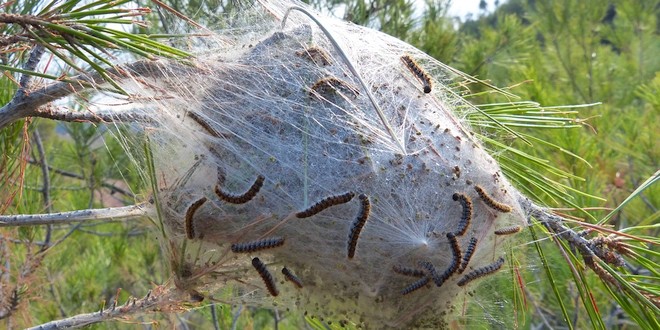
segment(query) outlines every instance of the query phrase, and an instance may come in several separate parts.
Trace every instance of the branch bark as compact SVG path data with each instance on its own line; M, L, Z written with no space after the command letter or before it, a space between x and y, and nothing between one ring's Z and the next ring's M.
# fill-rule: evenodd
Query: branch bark
M97 209L90 209L75 211L45 214L19 215L12 215L0 216L0 227L13 227L28 226L50 224L64 224L77 222L102 220L107 221L119 221L132 218L142 217L148 215L151 209L148 202L129 206Z
M118 113L99 113L63 111L54 109L44 110L38 110L41 106L81 91L92 89L101 85L105 82L104 78L96 72L73 77L64 81L57 82L33 91L27 92L21 97L15 97L0 109L0 130L17 120L28 117L39 117L63 121L83 121L96 123L105 122L128 121L132 122L139 121L152 121L145 114L128 112ZM165 70L163 62L143 60L105 70L107 75L118 78L125 78L133 76L145 77L156 76L162 76Z

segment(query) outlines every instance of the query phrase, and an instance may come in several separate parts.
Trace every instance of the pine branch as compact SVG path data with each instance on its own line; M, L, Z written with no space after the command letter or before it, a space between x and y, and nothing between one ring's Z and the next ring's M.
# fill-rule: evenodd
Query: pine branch
M19 215L6 215L0 216L0 227L13 227L28 226L50 224L62 224L87 221L96 221L100 220L109 221L119 221L132 218L137 218L147 216L150 210L147 203L142 203L130 206L97 209L90 209L75 211L45 214Z

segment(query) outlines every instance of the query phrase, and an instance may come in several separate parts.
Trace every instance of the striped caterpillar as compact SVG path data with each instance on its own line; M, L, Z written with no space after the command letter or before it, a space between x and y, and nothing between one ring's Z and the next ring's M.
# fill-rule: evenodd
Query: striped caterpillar
M279 293L275 285L275 283L271 274L266 268L266 265L258 258L256 257L252 259L252 264L259 274L264 282L270 294L277 297Z
M190 207L187 209L185 217L185 231L188 239L194 239L196 235L195 234L193 220L194 213L207 201L207 197L203 197L192 203Z
M265 177L259 175L255 181L249 189L244 193L239 195L223 192L217 184L215 190L216 195L222 200L229 203L236 204L243 204L248 202L255 197L262 187L265 179Z
M301 280L288 269L285 266L282 270L282 272L288 281L292 282L295 286L299 288L303 288L303 285Z
M316 64L322 66L326 66L331 64L329 56L324 50L315 46L309 48L301 51L297 51L295 54L300 57L305 57L307 58Z
M464 255L463 256L462 263L458 271L459 273L463 273L463 272L466 268L475 250L477 242L477 238L475 237L471 237L470 242L469 242Z
M494 232L495 235L507 235L514 234L520 232L522 228L519 226L509 226L511 227L507 227L499 229Z
M406 295L415 291L425 286L429 283L430 279L429 277L423 277L423 278L413 283L407 287L402 291L402 295Z
M278 247L284 244L285 239L280 237L274 237L272 238L264 239L250 242L231 244L231 251L235 253L248 253Z
M360 194L358 198L360 199L361 203L361 207L358 216L353 224L349 235L348 254L348 258L351 259L354 257L356 249L357 243L360 233L366 222L370 213L371 208L369 198L365 194Z
M436 280L436 285L440 286L459 269L460 265L460 259L462 255L458 241L454 233L447 233L447 238L449 239L452 250L452 260L450 265L444 272L439 280Z
M504 258L500 257L497 261L491 264L473 271L464 276L457 284L459 286L463 286L476 279L490 274L495 272L500 269L504 262Z
M190 111L192 112L187 112L187 115L196 122L203 128L211 135L214 137L221 137L223 136L219 131L212 127L210 123L200 115L195 112Z
M430 93L432 89L432 82L429 76L417 63L413 58L408 55L405 55L400 58L406 65L409 70L423 83L423 89L424 93Z
M341 90L345 92L349 92L355 98L360 94L358 88L355 87L337 78L333 77L327 77L319 80L311 87L310 96L314 96L316 93L320 94L324 94L336 91Z
M406 276L415 277L421 277L425 276L425 272L417 269L409 268L398 265L394 265L392 269L396 273Z
M436 286L440 287L443 283L444 279L438 274L436 269L432 263L428 261L420 261L419 265L424 268L428 271L429 277L433 279L436 285Z
M341 204L347 203L352 200L355 195L352 191L344 194L327 197L318 202L306 209L295 214L297 218L305 218L313 216L330 207Z
M512 208L511 206L495 201L492 197L488 195L484 189L480 186L476 184L475 189L485 204L494 209L501 212L506 213L511 212Z
M461 193L454 193L452 197L453 201L458 201L461 203L462 209L461 222L460 220L458 229L455 233L456 236L460 236L464 235L467 230L469 226L471 221L473 208L472 207L472 202L469 196Z

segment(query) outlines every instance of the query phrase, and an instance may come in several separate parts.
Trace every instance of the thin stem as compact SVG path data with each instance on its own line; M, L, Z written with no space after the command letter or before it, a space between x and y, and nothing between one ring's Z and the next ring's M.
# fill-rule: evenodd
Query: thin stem
M110 189L110 195L116 192L131 198L135 198L135 195L133 193L122 188L107 182L102 182L100 186ZM47 166L48 170L53 172L53 173L72 178L83 180L86 178L79 174L59 169L55 168L51 166ZM31 159L27 161L30 164L36 165L41 164L35 160Z
M50 193L50 186L49 167L47 163L45 152L40 134L38 129L35 129L33 133L33 138L39 155L43 181L42 193L43 197L43 201L46 213L52 213L52 209ZM44 240L44 244L41 248L42 251L45 251L49 247L51 239L52 229L52 225L48 224L46 228L46 236Z

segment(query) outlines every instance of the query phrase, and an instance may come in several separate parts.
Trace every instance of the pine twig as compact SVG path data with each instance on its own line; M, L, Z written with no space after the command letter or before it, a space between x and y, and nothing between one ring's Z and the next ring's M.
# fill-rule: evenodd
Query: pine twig
M92 313L80 314L66 318L49 322L29 328L29 330L51 330L69 328L77 328L97 323L123 318L140 313L155 312L174 307L173 305L177 305L180 300L178 297L179 293L175 290L166 290L162 287L149 291L146 296L140 299L133 298L129 298L124 305L118 307L116 299L110 307Z
M62 224L78 222L103 220L108 221L121 221L126 219L147 216L151 209L148 203L141 203L139 204L122 207L116 207L97 209L90 209L66 212L43 214L21 215L10 215L0 216L0 227L13 227L28 226L48 224Z
M27 117L39 117L63 121L85 121L94 123L105 122L128 121L134 122L139 121L149 122L150 118L141 113L99 113L63 111L55 109L39 110L40 107L54 101L68 96L72 94L98 86L106 81L103 75L97 72L91 72L58 82L30 92L20 98L15 98L0 109L0 130L15 121ZM162 62L142 60L119 67L110 68L105 71L106 75L118 77L140 76L145 77L161 76L163 72Z

